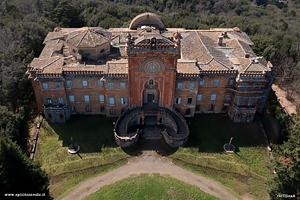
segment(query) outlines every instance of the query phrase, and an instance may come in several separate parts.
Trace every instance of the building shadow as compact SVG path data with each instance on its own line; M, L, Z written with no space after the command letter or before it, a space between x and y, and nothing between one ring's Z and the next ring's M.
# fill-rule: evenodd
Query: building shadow
M154 151L158 154L162 156L169 156L175 153L178 149L179 148L174 148L170 146L162 139L150 140L142 138L132 147L126 148L122 148L123 151L129 155L133 156L137 156L141 155L143 151Z

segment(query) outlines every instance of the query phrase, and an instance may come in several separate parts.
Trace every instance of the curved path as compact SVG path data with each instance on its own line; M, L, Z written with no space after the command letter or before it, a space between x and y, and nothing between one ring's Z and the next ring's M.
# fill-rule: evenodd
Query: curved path
M168 174L172 177L176 178L185 182L189 184L194 185L198 187L203 191L217 197L221 199L232 200L237 200L238 198L231 194L228 190L224 188L218 183L202 176L198 176L191 172L174 165L168 159L164 159L156 154L155 151L147 151L140 157L136 159L132 159L128 164L117 169L109 172L104 175L93 178L82 183L77 187L68 193L62 200L79 200L99 190L103 186L108 185L125 178L130 176L132 174L149 173L149 174L153 173Z

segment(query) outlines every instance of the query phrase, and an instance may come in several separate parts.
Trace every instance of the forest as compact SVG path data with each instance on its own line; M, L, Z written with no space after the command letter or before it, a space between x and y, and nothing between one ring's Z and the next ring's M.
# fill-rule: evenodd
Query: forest
M9 165L4 165L5 157L4 151L10 148L14 148L17 156L22 157L19 147L24 136L24 122L29 103L34 100L34 94L30 82L25 74L27 65L31 62L34 57L38 57L43 47L42 43L48 32L52 31L56 27L70 27L99 26L103 28L118 27L128 27L132 19L139 14L145 12L152 12L158 14L165 22L167 27L174 27L190 29L206 29L218 27L225 27L232 28L236 26L248 34L254 43L252 47L258 56L263 56L273 64L276 77L275 83L286 90L288 99L294 93L300 93L300 0L289 0L285 1L277 0L75 0L71 1L65 0L5 0L0 2L0 137L1 141L0 148L0 171L9 170ZM292 182L286 182L281 186L274 186L275 183L271 181L270 192L271 197L288 186ZM299 148L299 126L293 125L288 132L288 138L292 135L298 138L297 148ZM296 171L290 179L298 181L292 183L295 187L299 185L299 165ZM36 177L40 176L41 184L48 184L46 175L37 170ZM22 162L26 166L26 170L39 169L39 166L28 163ZM7 180L11 173L0 173L0 180ZM298 157L294 162L299 163L299 149L296 153L291 150L288 155L292 157L298 153ZM37 187L37 190L45 190L45 187ZM0 189L4 183L0 181ZM27 147L22 147L24 153Z

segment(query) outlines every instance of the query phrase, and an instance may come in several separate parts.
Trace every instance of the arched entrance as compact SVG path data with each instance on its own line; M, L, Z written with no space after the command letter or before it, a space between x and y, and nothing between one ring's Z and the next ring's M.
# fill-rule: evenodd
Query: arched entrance
M143 102L146 103L150 102L153 103L159 103L159 92L157 82L152 79L147 80L144 86L144 90L143 94L144 98Z

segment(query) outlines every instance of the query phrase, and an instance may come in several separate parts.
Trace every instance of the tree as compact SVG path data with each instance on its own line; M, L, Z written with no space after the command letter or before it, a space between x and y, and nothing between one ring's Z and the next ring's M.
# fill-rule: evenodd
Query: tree
M13 112L9 111L8 111L7 107L3 106L0 106L0 138L6 138L13 139L14 141L18 139L19 132L18 128L18 124L16 116Z
M48 175L41 169L39 164L30 160L26 155L22 153L20 147L9 139L0 138L0 198L4 197L4 194L13 193L19 193L44 194L43 199L51 199L48 189L49 182Z
M273 151L274 159L271 165L271 167L274 171L273 177L268 180L269 184L269 189L268 189L270 197L276 199L277 195L284 194L297 194L297 192L300 192L300 117L298 113L297 121L291 128L291 134L288 141L281 145L276 146Z

